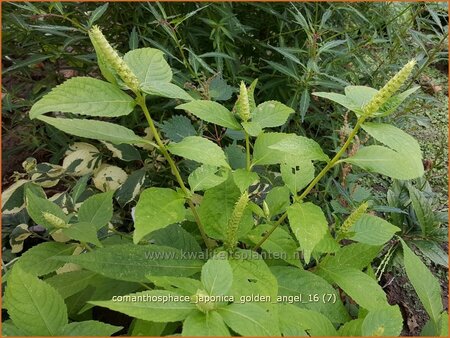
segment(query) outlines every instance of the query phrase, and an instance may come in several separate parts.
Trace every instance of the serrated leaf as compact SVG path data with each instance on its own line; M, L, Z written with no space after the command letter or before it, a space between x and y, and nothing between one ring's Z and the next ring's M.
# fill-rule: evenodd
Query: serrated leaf
M290 195L288 187L285 186L281 187L275 187L270 190L267 195L265 201L269 209L270 217L272 217L285 211L290 204Z
M263 132L263 130L262 126L258 123L254 121L250 121L248 122L241 122L242 127L244 128L245 132L251 136L257 137L259 135Z
M403 250L404 262L406 273L420 300L431 319L432 319L436 325L439 321L440 314L443 310L443 306L441 296L441 288L438 279L431 273L423 262L413 252L404 241L400 239L402 244Z
M298 161L297 165L293 165L286 163L282 163L280 166L280 172L283 180L286 185L290 190L292 194L295 194L307 186L314 178L315 171L313 163L310 161Z
M217 101L225 101L229 100L232 96L233 92L233 88L229 85L228 85L226 80L219 76L215 76L211 81L209 85L209 93L210 97Z
M78 222L80 223L71 224L70 227L62 229L62 233L71 239L77 240L82 243L84 242L93 244L99 247L103 247L99 240L97 236L97 230L94 224L85 222Z
M26 199L26 205L27 211L29 215L33 220L33 221L49 230L53 230L56 226L55 222L50 221L49 217L45 217L45 215L51 215L60 221L61 227L66 225L62 223L67 223L68 219L67 215L63 211L59 206L52 202L44 198L39 197L34 194L30 189L25 189Z
M282 333L286 336L291 336L291 333L297 332L299 331L291 331L296 330L296 326L299 326L304 332L308 332L307 336L337 336L337 333L332 323L327 317L320 313L312 310L302 309L290 304L279 304L278 306Z
M134 243L138 243L142 238L156 230L163 228L171 224L183 221L186 213L184 206L185 201L182 195L171 189L165 188L152 188L145 189L141 194L135 210L135 230L133 236Z
M356 302L362 307L370 311L386 307L388 304L386 299L386 295L381 287L373 278L358 270L353 268L326 268L328 269L322 268L338 286Z
M185 138L181 141L177 143L171 143L168 145L168 149L172 154L192 160L201 163L219 167L222 166L229 168L229 164L227 163L225 155L222 149L218 145L207 139L199 136L190 136Z
M146 140L138 136L131 130L116 124L102 121L82 119L55 118L44 116L39 116L38 119L53 126L54 127L66 133L77 136L92 139L111 142L117 144L123 143L138 144L148 143Z
M287 231L279 227L275 229L275 230L262 245L262 249L263 249L269 253L273 253L275 257L274 258L281 254L280 258L289 263L297 267L301 267L301 265L297 250L298 246L297 242L295 241ZM249 239L255 244L259 243L265 234L270 230L273 226L266 224L259 225L248 234Z
M185 91L181 88L174 84L162 81L148 81L142 85L141 90L146 93L152 95L169 98L186 100L187 101L193 101L194 99Z
M64 299L69 297L81 291L87 287L96 274L96 273L90 271L82 270L77 270L59 274L57 274L45 280L48 284L58 291L58 292Z
M304 255L305 262L309 263L311 254L314 248L321 240L325 235L328 229L328 223L320 207L317 206L310 202L305 203L298 203L291 205L288 209L288 216L291 229L299 242Z
M128 301L116 302L112 300L106 301L90 301L90 303L94 305L108 308L114 311L120 312L139 319L157 322L173 322L183 320L191 313L196 310L196 306L190 302L172 301L147 301L142 300L140 301L133 301L133 296L137 299L144 297L179 297L179 295L175 293L163 290L150 290L127 295L132 299Z
M219 185L206 191L198 211L201 220L205 228L207 235L213 238L222 240L225 239L228 222L232 214L234 207L240 196L240 192L230 176L226 181ZM238 238L242 238L250 230L253 225L253 220L251 212L248 208L246 208L240 223L238 231ZM220 213L216 212L221 209Z
M94 229L98 230L103 227L106 226L111 219L113 215L113 203L112 199L114 192L110 191L104 193L96 194L90 197L83 202L80 207L78 214L78 221L82 223L88 223L93 225Z
M191 252L198 253L202 251L193 234L187 231L182 227L178 224L173 224L163 228L155 231L149 236L149 241L153 244L175 248L187 253Z
M73 113L82 115L108 117L113 117L127 115L132 111L135 105L135 100L115 86L106 82L92 78L86 77L76 77L68 80L56 87L49 93L36 103L32 107L29 113L31 120L48 112L56 112Z
M259 177L257 173L256 172L252 172L244 169L236 169L232 174L234 182L241 192L242 193L247 190L250 186L259 182Z
M335 289L326 281L322 278L308 271L292 267L274 266L270 269L276 277L278 282L278 296L295 296L302 295L302 302L294 302L295 307L305 308L306 309L316 311L327 317L331 321L335 323L342 323L348 320L349 316L339 296L339 292ZM307 295L313 295L318 294L320 298L329 295L335 296L336 302L328 302L324 303L322 298L320 302L310 302Z
M275 336L280 335L279 329L277 323L273 320L274 318L267 313L264 309L252 303L239 304L235 303L218 310L217 311L222 317L225 323L234 331L243 336Z
M183 277L158 276L147 276L148 279L156 286L172 292L189 296L194 295L198 290L203 288L202 284L199 280Z
M201 100L197 100L186 103L177 106L176 109L181 109L185 110L199 118L207 122L213 123L217 125L236 130L242 129L239 123L231 112L226 108L222 105L218 103L213 101Z
M206 337L221 336L231 336L222 318L218 313L214 311L210 311L205 313L198 311L192 313L187 317L183 323L182 336L202 336Z
M280 126L284 124L287 120L290 114L291 114L295 111L293 109L277 101L266 101L266 102L259 104L256 108L252 113L252 122L256 122L263 128L268 128Z
M382 245L389 241L395 233L401 230L401 229L395 226L379 217L373 215L365 214L349 229L350 233L353 233L349 238L355 241L371 245Z
M228 170L224 171L214 166L206 165L202 165L196 169L189 175L188 179L189 185L192 191L200 191L207 190L223 183L228 177Z
M91 252L82 254L77 256L63 257L58 257L58 260L77 264L89 270L110 278L126 281L143 282L147 281L146 275L150 274L158 276L189 276L199 272L203 263L201 260L183 257L181 251L173 248L163 246L149 245L117 244L104 247Z
M36 276L42 276L54 271L65 264L52 258L63 255L70 256L74 251L77 245L54 242L46 242L34 246L25 252L19 259L15 265L30 274Z
M355 165L370 172L375 172L395 179L406 180L417 178L423 175L424 171L422 163L417 161L411 156L399 153L386 147L375 145L371 145L359 149L356 154L343 160L344 161Z
M46 283L31 275L25 272L19 267L14 267L8 279L4 302L10 317L15 325L29 335L36 336L57 336L60 331L68 322L67 310L64 301L57 291Z
M302 160L311 160L327 161L329 160L328 156L324 154L319 144L313 140L302 136L291 134L290 136L268 147L269 148L283 152L293 156L297 156L302 158Z
M101 322L93 320L89 320L87 321L78 322L74 322L67 324L59 334L59 335L64 336L79 336L77 337L86 336L110 336L117 332L123 328L120 326L115 326Z
M216 256L208 260L202 268L201 276L201 280L206 291L211 295L219 296L227 294L230 289L232 285L233 280L233 276L232 269L226 257L220 255L216 255Z
M403 319L398 305L394 306L389 306L371 311L367 315L364 319L361 329L362 331L362 336L391 336L389 337L399 336L403 328Z
M170 67L164 58L164 53L158 49L150 48L141 48L139 49L135 49L128 52L124 55L124 60L139 80L141 84L154 81L159 81L169 83L172 79L172 72Z
M174 142L178 142L185 138L185 137L198 135L196 131L192 125L190 119L185 116L175 115L162 123L161 129L167 138Z

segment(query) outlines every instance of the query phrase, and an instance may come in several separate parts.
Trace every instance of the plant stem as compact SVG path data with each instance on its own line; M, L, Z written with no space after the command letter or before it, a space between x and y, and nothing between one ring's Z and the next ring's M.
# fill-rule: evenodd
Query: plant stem
M184 183L180 173L175 163L161 139L157 130L151 117L145 101L145 97L141 94L137 92L137 103L142 109L146 118L152 133L156 141L158 148L168 162L172 172L184 194L186 199L189 206L192 211L194 218L197 224L201 235L208 249L211 249L211 242L208 238L195 206L190 197L191 193L187 188Z
M246 170L249 171L251 170L251 166L250 149L250 144L249 135L246 131L245 133L246 151Z
M367 116L361 116L357 121L355 126L349 135L346 141L340 150L336 154L327 164L322 170L313 180L302 193L300 196L296 196L294 202L295 203L302 201L310 192L314 187L320 180L338 161L350 145L352 141L361 127ZM268 238L282 222L288 217L287 210L277 221L273 226L256 245L256 246L252 249L256 251Z

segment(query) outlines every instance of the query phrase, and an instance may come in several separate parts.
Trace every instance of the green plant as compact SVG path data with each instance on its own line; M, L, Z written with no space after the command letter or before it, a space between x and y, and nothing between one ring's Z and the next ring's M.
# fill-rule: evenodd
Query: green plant
M355 113L356 120L344 143L331 159L313 139L294 134L274 132L270 129L282 126L294 110L277 101L255 102L255 81L248 87L242 82L233 111L214 101L193 99L195 92L189 93L172 83L172 72L160 50L149 48L134 49L121 57L109 44L97 26L89 31L102 75L109 82L87 77L74 77L55 88L32 106L28 115L74 136L112 143L116 149L128 145L155 148L163 155L178 186L174 188L151 186L141 192L134 213L134 231L132 237L119 233L102 240L97 237L113 216L113 189L88 197L73 213L46 199L40 187L27 183L23 194L28 215L51 234L61 232L73 240L67 243L43 243L29 250L8 270L4 305L10 318L3 324L9 335L20 334L40 335L89 334L108 335L121 329L103 323L82 320L93 306L107 308L134 318L128 334L172 334L216 336L235 334L244 336L309 335L400 335L403 323L399 307L388 304L384 291L377 283L370 264L382 248L400 229L367 211L368 205L358 208L337 231L331 231L326 216L311 196L318 182L342 163L349 163L365 170L398 179L413 179L423 175L421 151L417 141L393 125L371 121L391 114L415 88L394 96L412 71L415 61L408 62L381 90L360 86L346 86L345 95L319 92L314 95L333 100ZM220 146L203 136L182 133L176 142L163 140L153 118L153 101L155 97L188 101L176 107L206 122L225 128L234 133L234 142ZM429 333L445 334L446 315L443 311L439 283L403 241L406 272L430 316ZM125 116L136 110L143 113L154 139L139 136L131 129L102 119ZM276 172L283 183L272 188L261 202L253 198L251 186ZM366 145L348 157L344 156L361 129L383 145ZM357 314L349 315L350 298L359 305ZM61 117L60 113L82 115L99 119ZM181 168L183 164L188 171L187 184ZM319 172L314 174L321 161L326 163ZM357 242L345 246L342 239ZM45 116L49 112L58 112L56 117ZM343 290L342 298L336 286Z

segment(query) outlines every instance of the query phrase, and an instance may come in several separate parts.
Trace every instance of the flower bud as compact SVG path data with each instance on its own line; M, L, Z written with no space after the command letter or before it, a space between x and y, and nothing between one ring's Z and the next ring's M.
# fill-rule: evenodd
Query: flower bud
M246 207L249 200L248 192L246 190L241 196L237 202L228 223L228 225L225 242L224 241L224 246L226 250L230 251L234 250L237 244L237 234L240 223L241 220Z
M363 216L366 211L368 207L368 203L364 202L356 209L349 215L342 225L339 230L339 233L343 234L347 233L352 226Z
M242 120L246 122L247 121L251 118L250 109L249 98L247 89L244 82L242 81L241 80L240 89L240 93L237 104L237 112L239 116Z

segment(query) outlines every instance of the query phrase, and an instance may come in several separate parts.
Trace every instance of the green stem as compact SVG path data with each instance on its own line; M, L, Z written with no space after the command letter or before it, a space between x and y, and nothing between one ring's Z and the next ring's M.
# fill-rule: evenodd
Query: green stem
M137 103L142 109L146 118L152 133L156 141L158 148L168 162L172 172L184 194L186 199L189 206L192 211L194 218L197 224L201 235L208 249L211 249L211 242L208 238L202 223L196 209L194 204L190 198L191 194L189 190L185 185L180 173L175 163L161 139L157 130L151 117L145 101L145 97L139 93L137 95Z
M361 116L358 120L355 126L342 147L336 154L327 164L322 170L313 180L302 193L300 196L296 196L294 203L299 202L305 198L325 174L337 163L340 158L345 152L352 142L354 138L358 132L366 118L366 116ZM252 249L256 251L269 237L275 230L288 216L286 211L277 221L273 226L256 245L256 246Z
M251 165L250 148L250 143L249 136L247 132L245 132L246 151L246 170L249 171L251 170Z

